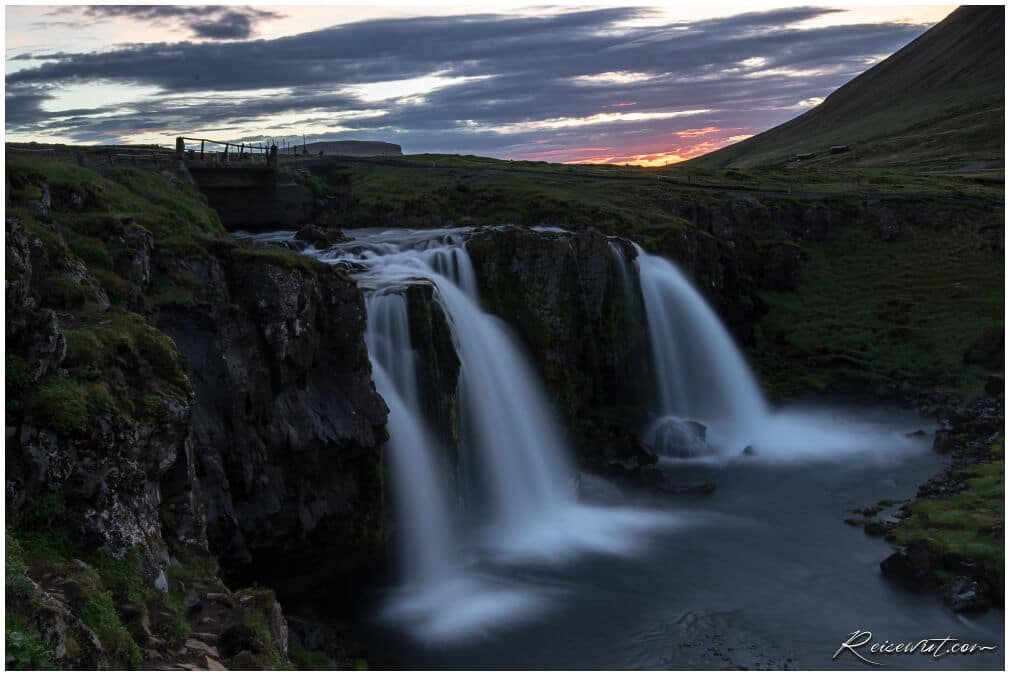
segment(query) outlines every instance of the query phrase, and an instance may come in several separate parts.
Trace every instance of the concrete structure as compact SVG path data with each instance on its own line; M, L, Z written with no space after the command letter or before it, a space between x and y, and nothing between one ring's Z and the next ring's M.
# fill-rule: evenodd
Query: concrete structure
M179 162L189 173L200 190L207 198L209 205L217 212L225 228L258 231L294 227L302 223L311 216L314 206L313 194L306 188L290 180L281 183L281 175L278 171L278 147L255 146L251 148L243 144L220 143L207 140L178 138L176 145L176 154ZM199 148L185 148L186 139L199 144ZM225 149L209 151L211 144Z

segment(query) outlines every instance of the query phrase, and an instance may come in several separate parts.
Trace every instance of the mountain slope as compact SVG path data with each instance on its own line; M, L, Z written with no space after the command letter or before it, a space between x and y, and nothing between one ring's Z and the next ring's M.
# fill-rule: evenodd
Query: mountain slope
M832 93L822 104L792 120L752 138L691 161L694 166L713 168L743 168L780 165L799 153L818 153L814 162L820 165L842 165L958 168L970 162L1002 164L1004 141L1004 6L964 6L905 47ZM827 150L835 144L850 144L851 152L831 157Z

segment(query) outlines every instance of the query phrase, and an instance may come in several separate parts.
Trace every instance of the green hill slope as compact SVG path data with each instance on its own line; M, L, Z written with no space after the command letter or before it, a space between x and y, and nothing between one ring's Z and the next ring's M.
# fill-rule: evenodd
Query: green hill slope
M756 136L692 161L690 165L702 168L750 168L785 164L797 153L816 153L818 157L803 163L830 166L905 167L927 169L1002 167L1004 152L1004 6L963 6L904 48L832 93L823 103L799 117ZM829 147L838 144L850 144L852 152L830 156Z

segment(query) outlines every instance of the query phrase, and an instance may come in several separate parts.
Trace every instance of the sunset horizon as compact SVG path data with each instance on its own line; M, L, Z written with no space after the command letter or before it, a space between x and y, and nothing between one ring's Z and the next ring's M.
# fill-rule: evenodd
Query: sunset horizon
M837 88L919 36L954 8L901 6L870 12L870 8L818 6L761 9L634 7L580 9L564 5L544 7L498 4L475 14L461 6L170 6L16 6L7 8L7 141L73 144L172 144L172 136L200 136L235 142L384 141L401 145L405 154L445 153L574 164L623 164L657 167L692 159L750 137L808 111Z

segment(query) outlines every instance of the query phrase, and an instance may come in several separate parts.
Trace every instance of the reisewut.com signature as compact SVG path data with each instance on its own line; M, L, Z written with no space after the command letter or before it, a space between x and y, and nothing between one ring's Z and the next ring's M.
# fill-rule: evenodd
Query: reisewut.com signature
M871 631L857 630L844 640L832 657L833 662L846 652L850 652L864 663L879 666L887 666L871 658L891 655L895 656L917 654L928 655L937 660L950 655L963 655L987 652L997 650L997 646L964 641L955 637L947 636L940 638L925 638L904 642L896 642L885 640L874 641Z

